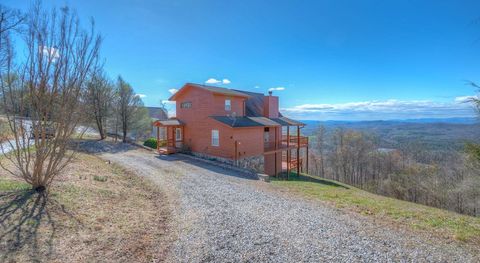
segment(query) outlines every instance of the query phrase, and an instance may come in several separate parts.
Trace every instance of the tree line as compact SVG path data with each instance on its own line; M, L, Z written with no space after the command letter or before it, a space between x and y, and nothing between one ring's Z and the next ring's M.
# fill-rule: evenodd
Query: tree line
M129 133L136 135L150 129L150 119L141 99L134 91L131 85L119 76L115 82L108 78L104 71L100 51L103 37L95 31L93 19L88 24L82 24L77 13L67 7L48 10L42 7L41 2L36 2L25 12L9 8L0 4L0 114L7 118L6 125L13 139L7 141L8 145L0 144L3 153L0 159L0 166L12 174L23 179L39 192L43 192L72 159L75 151L72 150L73 140L81 138L85 128L92 124L97 128L101 139L105 139L108 133L121 134L122 141L127 142ZM4 152L5 147L9 149L8 153Z
M320 126L315 133L315 140L312 145L313 150L310 156L310 173L328 179L339 181L377 194L449 210L475 216L480 216L480 159L469 150L461 151L430 151L423 148L422 143L413 141L402 145L396 149L384 149L376 136L363 132L338 128L331 132L327 132L326 127Z

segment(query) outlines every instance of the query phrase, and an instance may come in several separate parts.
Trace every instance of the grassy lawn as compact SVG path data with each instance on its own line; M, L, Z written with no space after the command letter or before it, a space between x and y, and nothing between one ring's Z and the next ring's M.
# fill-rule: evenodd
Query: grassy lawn
M311 199L327 202L333 206L380 219L386 222L399 223L415 230L426 231L440 235L440 236L465 242L478 246L480 245L480 218L462 215L444 210L377 195L340 183L315 177L304 175L299 176L294 175L287 181L274 179L271 184L281 187L283 187L296 194L300 194Z
M94 262L100 260L110 262L143 262L162 261L166 254L169 235L167 225L170 216L164 195L148 182L94 156L79 153L77 158L53 186L48 197L30 191L29 185L8 176L4 171L0 171L0 262L21 262L44 261L67 262Z

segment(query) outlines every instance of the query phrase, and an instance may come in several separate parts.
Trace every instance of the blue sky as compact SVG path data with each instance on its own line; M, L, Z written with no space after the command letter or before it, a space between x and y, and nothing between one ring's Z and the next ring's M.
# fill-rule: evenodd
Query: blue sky
M143 99L147 106L158 106L160 101L168 98L173 90L188 82L203 83L209 79L229 80L215 85L264 93L271 88L280 88L273 92L279 96L282 110L286 115L300 119L343 120L474 116L471 107L460 101L476 93L464 80L480 81L480 1L338 1L249 1L198 1L194 0L146 1L89 1L44 1L46 6L60 6L66 3L75 9L85 21L90 16L94 17L97 28L105 38L101 53L106 58L106 70L112 78L120 74L135 88L137 93L145 95ZM11 7L25 8L29 1L3 0L4 4Z

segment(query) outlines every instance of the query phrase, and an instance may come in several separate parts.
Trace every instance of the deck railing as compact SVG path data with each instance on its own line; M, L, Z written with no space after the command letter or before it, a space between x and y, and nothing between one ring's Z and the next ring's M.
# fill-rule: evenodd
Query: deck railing
M266 142L264 142L264 150L265 152L284 149L289 148L304 147L308 146L309 140L308 142L308 137L303 136L289 135L291 136L283 135L282 136L282 137L277 146L274 141Z

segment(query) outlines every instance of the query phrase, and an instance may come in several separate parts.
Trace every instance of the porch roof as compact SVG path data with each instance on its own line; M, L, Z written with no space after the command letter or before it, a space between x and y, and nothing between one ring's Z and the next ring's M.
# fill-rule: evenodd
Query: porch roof
M282 125L278 123L271 119L264 117L247 117L254 121L268 127L275 126L280 126Z
M283 117L275 118L271 118L269 119L283 126L305 126L305 124L301 122L285 117L281 116Z
M153 123L154 126L183 126L184 124L180 120L176 119L170 119L166 120L158 120Z

